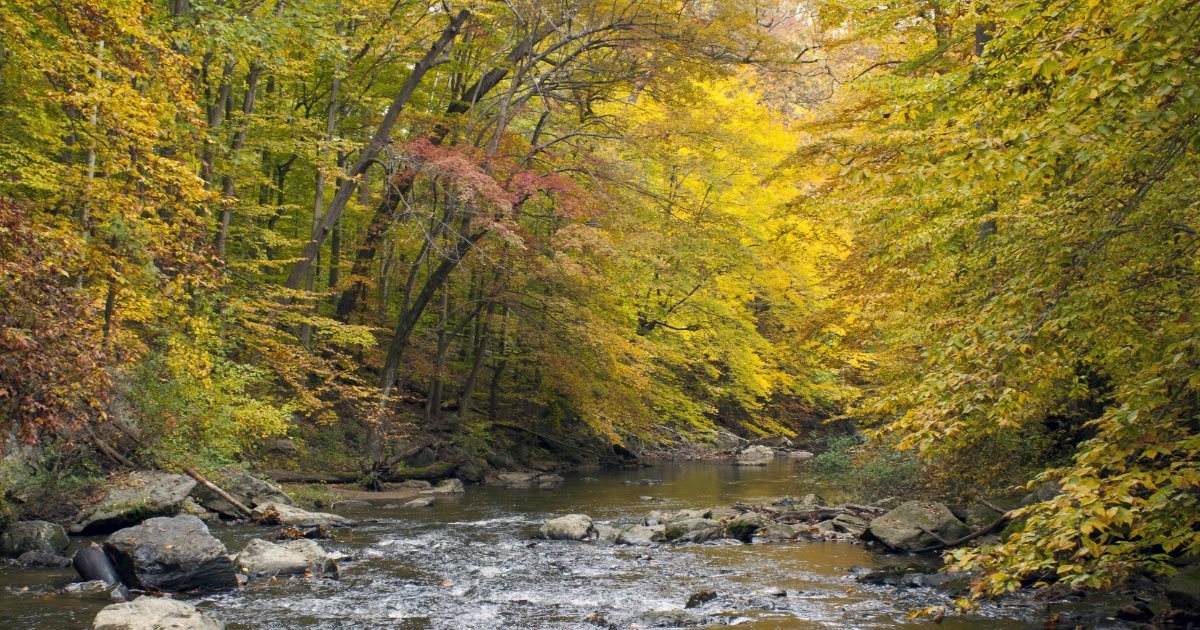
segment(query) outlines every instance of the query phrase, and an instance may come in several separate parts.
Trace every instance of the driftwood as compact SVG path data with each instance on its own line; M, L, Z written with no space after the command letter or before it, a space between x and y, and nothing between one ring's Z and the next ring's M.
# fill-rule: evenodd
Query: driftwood
M215 493L230 504L248 518L252 517L252 510L224 490L214 484L198 472L195 468L190 467L185 469L185 472L199 483Z

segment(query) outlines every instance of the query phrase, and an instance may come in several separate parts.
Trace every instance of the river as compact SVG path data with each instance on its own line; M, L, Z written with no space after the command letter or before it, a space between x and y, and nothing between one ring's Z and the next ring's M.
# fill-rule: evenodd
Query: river
M636 522L649 510L726 506L736 502L754 503L818 490L790 462L779 460L767 467L750 468L715 462L672 463L634 471L577 474L553 491L470 486L465 494L438 498L435 507L415 510L375 508L341 512L363 523L326 547L351 556L341 563L341 579L298 579L253 584L239 591L189 600L235 629L284 628L369 629L551 628L714 627L729 625L755 629L880 628L930 624L906 619L910 610L947 601L945 595L933 589L863 585L854 578L866 570L927 565L929 561L844 542L742 544L724 541L699 545L632 547L592 542L542 541L534 538L538 524L550 517L582 512L599 521ZM57 589L73 579L73 572L0 568L0 628L46 629L85 628L104 602L73 599L57 594ZM984 606L977 614L947 617L940 627L964 629L1013 629L1037 626L1055 612L1067 614L1080 603L1026 601L1020 605ZM235 552L254 536L271 539L271 531L249 525L213 526L213 533ZM688 596L700 590L716 590L717 598L699 607L684 609Z

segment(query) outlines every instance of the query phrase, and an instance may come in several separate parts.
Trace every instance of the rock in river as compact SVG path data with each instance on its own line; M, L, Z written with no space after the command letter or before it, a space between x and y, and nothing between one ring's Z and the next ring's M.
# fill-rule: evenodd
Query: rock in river
M908 501L883 515L871 520L868 531L869 535L892 549L910 551L926 548L938 542L936 538L926 532L932 532L944 540L951 540L960 538L970 533L968 528L943 504L917 501Z
M337 568L334 556L328 553L312 540L302 539L281 543L273 543L256 538L251 540L236 558L236 565L238 569L251 576L275 576L302 575L310 571L316 575L326 575L337 576Z
M738 539L748 543L752 537L759 529L771 526L774 523L764 515L753 512L747 512L730 520L726 525L726 531L730 537Z
M97 615L93 623L94 630L224 630L224 623L206 615L190 604L159 597L142 596L132 602L116 604L105 607Z
M586 515L580 514L571 514L549 520L541 526L540 532L543 537L554 540L582 540L586 538L595 530L592 519Z
M662 525L649 526L639 525L632 525L620 531L617 536L615 542L619 544L642 546L647 546L660 541L664 540L666 526Z
M71 566L72 562L70 558L54 553L46 553L38 551L27 551L19 556L17 560L23 567L50 568L63 568Z
M736 464L743 466L762 466L771 462L774 458L774 450L769 447L761 445L755 445L746 448L737 454L736 459Z
M213 480L220 488L244 505L251 508L270 503L292 505L292 500L275 484L241 471L226 468L218 471ZM245 516L230 503L205 486L197 485L191 494L202 507L230 518L241 518Z
M192 515L181 515L172 518L162 517L148 519L140 525L120 530L109 536L104 545L105 551L114 561L122 581L133 587L170 592L201 590L217 590L235 587L237 583L233 567L224 544L212 536L204 522Z
M1191 613L1200 613L1200 564L1195 564L1181 569L1168 583L1166 589L1166 594L1171 606L1177 609Z
M0 552L6 557L17 557L27 552L37 552L48 554L60 555L66 548L69 542L65 530L59 525L39 520L18 522L11 525L0 534Z
M289 505L277 503L267 503L253 509L253 517L257 522L270 525L288 525L298 527L314 527L323 525L329 527L351 527L355 525L355 521L338 515L319 512L311 512Z
M110 480L111 488L99 502L81 512L70 529L72 533L95 534L109 533L126 526L135 524L149 517L168 516L178 513L181 505L196 486L196 481L187 476L155 471L136 471L124 476Z

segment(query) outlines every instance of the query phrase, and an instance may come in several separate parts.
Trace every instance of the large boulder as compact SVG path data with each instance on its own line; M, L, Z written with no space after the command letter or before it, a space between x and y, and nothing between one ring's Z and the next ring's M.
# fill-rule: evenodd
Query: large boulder
M770 526L774 523L764 515L754 512L747 512L730 520L725 526L726 531L729 537L748 542L759 529L765 528Z
M717 448L724 451L729 451L734 450L741 446L746 440L727 431L719 431L716 435L714 442Z
M27 552L39 552L45 554L60 555L66 548L69 542L66 532L62 526L45 521L36 520L18 522L11 525L0 534L0 552L6 557L18 557Z
M247 473L231 469L222 469L211 479L215 484L245 506L252 508L269 503L292 505L293 501L276 485ZM197 503L207 509L230 518L242 518L244 515L228 501L204 485L196 485L191 494Z
M706 518L689 518L672 520L667 523L663 534L663 540L677 542L703 542L721 537L722 528L720 523Z
M639 546L647 546L660 541L664 540L666 527L663 525L647 526L641 525L632 525L621 530L616 537L615 542L621 544Z
M1200 564L1182 568L1167 584L1166 593L1168 600L1173 608L1191 613L1200 613Z
M773 449L767 446L759 445L754 445L746 448L737 454L736 459L736 464L743 466L762 466L771 462L774 458L775 453Z
M940 503L909 501L872 520L867 531L870 536L878 540L891 549L909 551L920 550L931 546L939 541L930 532L943 540L954 540L967 535L971 531L944 505Z
M586 538L595 530L592 519L586 515L580 514L571 514L546 521L539 529L542 537L554 540L582 540Z
M71 533L94 534L109 533L151 517L170 516L178 513L181 505L196 486L196 481L187 476L156 471L136 471L122 477L110 479L110 488L101 500L79 514L70 528Z
M251 540L236 558L235 562L237 569L251 576L280 576L312 574L337 576L336 557L323 549L313 540L301 539L280 543L274 543L256 538Z
M463 482L455 477L448 479L444 479L434 486L428 489L420 490L418 494L427 495L441 495L465 493L465 488Z
M120 530L109 536L104 545L105 552L113 559L121 580L132 587L169 592L220 590L237 586L236 576L225 545L211 535L204 522L192 515L181 515L174 517L160 517L148 519L140 525Z
M190 604L165 598L142 596L131 602L115 604L103 608L94 619L92 626L94 630L224 630L225 624L201 612Z
M485 480L486 485L515 488L540 488L544 489L556 487L565 480L557 474L537 472L503 472L489 476Z
M254 508L251 516L258 522L269 525L287 525L297 527L315 527L319 526L334 527L351 527L356 524L353 520L333 514L318 512L312 512L286 504L270 502Z

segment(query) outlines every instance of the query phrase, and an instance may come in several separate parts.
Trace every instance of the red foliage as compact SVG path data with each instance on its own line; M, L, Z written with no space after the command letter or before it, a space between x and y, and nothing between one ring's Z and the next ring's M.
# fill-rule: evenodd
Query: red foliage
M0 429L7 434L16 429L23 440L31 442L43 434L72 428L90 419L102 408L110 383L103 367L105 358L96 323L97 318L87 299L77 291L62 264L73 252L71 244L35 228L26 207L5 199L0 199Z

